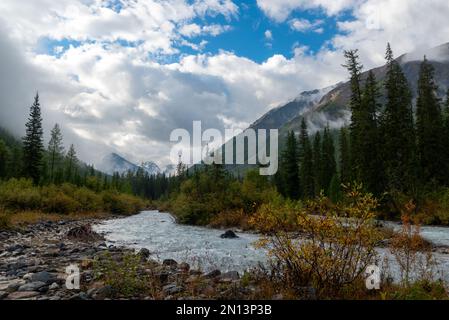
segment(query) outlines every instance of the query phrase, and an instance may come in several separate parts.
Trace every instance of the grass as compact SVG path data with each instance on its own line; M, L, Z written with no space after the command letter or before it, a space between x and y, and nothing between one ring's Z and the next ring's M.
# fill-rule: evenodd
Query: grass
M16 213L12 214L4 212L0 213L0 230L22 227L29 225L36 224L40 222L49 221L77 221L87 219L104 219L112 216L111 214L102 212L73 213L71 214L53 214L45 213L38 211L23 211Z

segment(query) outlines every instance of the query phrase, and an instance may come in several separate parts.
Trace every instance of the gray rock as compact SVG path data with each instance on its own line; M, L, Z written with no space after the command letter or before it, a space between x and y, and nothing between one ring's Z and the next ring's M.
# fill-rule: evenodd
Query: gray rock
M33 282L25 284L19 287L18 291L21 292L37 291L39 289L47 285L46 284L46 283L38 281L34 282Z
M238 272L236 271L229 271L231 272L227 272L221 275L220 278L222 280L239 280L240 278L240 276Z
M39 296L39 292L33 291L25 291L21 292L14 292L9 294L7 298L7 299L12 300L20 300L33 298L37 296Z
M205 278L211 279L219 277L221 275L221 271L219 270L214 270L204 275L204 279Z
M4 291L0 291L0 300L2 300L8 296L8 293Z
M170 284L163 287L163 292L167 295L173 295L179 293L183 291L183 288L179 286L176 284Z
M190 268L190 265L187 263L184 262L179 265L179 269L184 272L189 272Z
M84 292L80 292L80 293L75 294L68 298L70 299L67 300L89 300L89 299L88 295Z
M171 266L176 267L178 264L175 260L171 259L167 259L163 261L163 265L166 266Z
M148 259L151 253L147 248L143 248L138 252L138 256L139 255L147 259Z
M52 274L46 271L42 271L44 272L39 272L32 275L31 277L31 281L36 282L45 282L43 283L49 284L55 281L57 277L55 274Z
M231 230L229 230L227 231L223 234L220 237L224 239L234 239L239 237Z
M113 288L110 286L103 286L105 287L98 288L92 295L93 298L97 300L103 300L107 298L111 298L113 294Z
M55 282L50 285L49 290L53 291L58 289L61 287Z

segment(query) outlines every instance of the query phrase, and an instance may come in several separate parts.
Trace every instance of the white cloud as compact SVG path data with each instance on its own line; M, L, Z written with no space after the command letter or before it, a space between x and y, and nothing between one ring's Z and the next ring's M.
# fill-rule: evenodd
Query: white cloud
M339 13L343 10L351 8L359 0L257 0L257 4L266 15L271 18L279 22L282 22L288 19L292 11L300 9L320 9L324 10L326 14L330 15L334 15Z
M242 127L254 121L270 108L297 96L300 91L325 87L345 79L346 74L342 67L344 49L359 48L363 63L368 68L382 64L386 42L392 42L396 55L426 47L432 47L449 41L449 7L446 0L434 0L424 3L417 0L304 1L282 0L275 1L259 0L259 5L271 19L291 23L291 10L321 8L329 15L335 15L347 8L353 8L353 21L340 21L338 27L345 32L337 35L313 56L306 46L296 46L291 59L277 53L262 63L224 51L214 54L182 55L179 61L164 62L164 57L177 52L179 43L201 51L206 45L205 35L212 36L226 31L232 20L224 25L205 24L204 15L221 15L230 20L239 10L231 1L198 0L191 6L182 0L142 0L128 1L120 12L104 7L102 0L39 0L29 1L1 0L0 5L0 120L7 119L6 125L19 134L23 134L23 124L35 90L39 89L42 99L46 132L57 121L63 125L67 143L76 143L82 158L88 161L96 161L105 152L114 150L127 156L133 161L154 160L163 165L169 157L169 132L175 128L190 128L193 120L202 120L205 127ZM91 40L76 47L56 48L57 56L37 55L35 49L41 36L56 39ZM132 46L122 46L117 39L136 43ZM320 32L320 25L309 30Z
M304 32L313 31L318 33L322 33L324 31L323 28L318 28L324 24L324 20L319 20L311 21L307 19L299 19L295 18L295 19L290 20L289 24L290 24L291 29L300 32Z
M266 30L264 34L266 40L270 41L273 40L273 35L271 30Z

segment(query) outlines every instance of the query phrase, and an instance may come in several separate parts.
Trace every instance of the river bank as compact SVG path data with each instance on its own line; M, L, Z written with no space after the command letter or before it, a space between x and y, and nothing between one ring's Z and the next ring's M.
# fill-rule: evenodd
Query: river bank
M107 244L101 235L88 231L87 236L82 232L89 230L90 226L104 221L97 219L88 219L81 221L49 221L36 223L19 230L0 232L0 299L11 300L98 300L114 298L141 299L192 299L247 298L251 296L251 285L244 288L240 285L240 275L236 272L223 273L217 269L207 273L191 269L187 263L179 263L172 259L166 259L160 263L150 259L150 252L144 249L137 252L133 249ZM119 292L105 281L96 266L99 261L108 264L112 262L119 264L130 257L138 258L138 272L136 281L144 283L151 280L152 290L135 291L135 295ZM77 265L80 269L81 286L79 290L67 290L66 285L66 268L70 265ZM116 269L117 273L126 272L126 264L123 270Z

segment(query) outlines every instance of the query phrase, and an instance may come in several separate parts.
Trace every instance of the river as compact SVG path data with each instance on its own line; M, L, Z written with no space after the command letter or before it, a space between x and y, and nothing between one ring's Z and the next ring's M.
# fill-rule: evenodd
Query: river
M225 231L202 227L190 226L177 224L173 216L169 214L156 211L145 211L137 215L121 219L109 220L94 226L94 230L105 235L107 241L115 245L138 249L145 248L149 249L154 259L161 261L165 259L174 259L180 262L188 262L192 267L207 271L217 269L224 271L237 271L242 272L261 263L265 263L267 259L266 251L254 248L254 243L260 238L257 234L236 232L239 238L235 239L223 239L219 236ZM443 227L432 227L426 226L421 228L421 235L428 240L439 246L449 246L449 228ZM434 257L437 263L436 272L438 276L449 280L449 254L434 253ZM379 249L379 254L389 260L390 269L397 275L394 259L385 249ZM388 222L388 225L397 228L401 228L398 224Z

